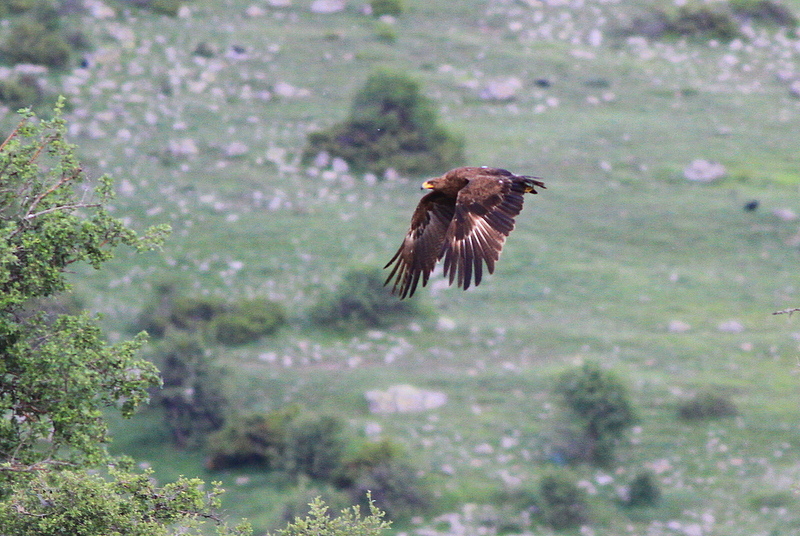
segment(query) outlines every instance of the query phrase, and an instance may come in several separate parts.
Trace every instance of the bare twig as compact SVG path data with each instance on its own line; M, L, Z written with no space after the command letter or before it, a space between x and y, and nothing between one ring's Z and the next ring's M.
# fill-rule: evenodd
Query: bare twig
M64 176L50 188L36 197L31 204L26 214L23 219L29 219L37 205L47 196L55 191L64 184L78 177L78 175L83 171L79 167L71 176Z
M790 316L795 312L799 312L800 308L788 308L790 309L786 309L779 311L774 312L771 314L776 315L783 314L787 314Z
M2 151L7 144L12 138L16 136L17 133L20 129L27 121L27 119L23 119L16 127L0 145L0 151Z
M80 203L78 204L57 206L35 213L31 214L27 214L23 219L30 220L42 215L53 212L61 210L66 210L86 208L94 208L102 206L101 203Z

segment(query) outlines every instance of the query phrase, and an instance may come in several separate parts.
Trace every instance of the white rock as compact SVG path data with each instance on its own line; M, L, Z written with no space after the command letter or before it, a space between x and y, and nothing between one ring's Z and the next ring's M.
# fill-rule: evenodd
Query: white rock
M447 403L447 397L444 393L422 390L410 385L397 385L389 387L386 391L375 390L367 391L365 395L371 413L398 413L419 412L440 407Z
M795 97L800 98L800 80L796 80L791 83L789 89L791 95Z
M266 10L257 5L253 4L248 7L245 11L245 16L249 18L254 18L263 16L266 14Z
M485 100L496 101L509 101L515 99L519 91L523 85L521 80L516 77L510 77L508 78L490 80L483 88L480 92L480 98Z
M689 180L700 182L710 182L725 176L727 173L726 169L721 163L700 159L696 159L689 164L684 170L684 177Z
M226 146L224 150L226 156L231 157L235 157L245 155L249 151L249 147L245 144L238 141L234 141Z
M798 219L797 214L792 210L788 208L779 208L773 210L772 214L777 217L783 221L793 221Z
M171 155L180 157L187 156L193 156L199 154L199 149L197 146L195 141L189 138L183 138L178 140L170 140L168 144L168 150Z
M346 4L344 0L314 0L311 4L310 8L311 12L316 13L326 14L339 12L345 9Z
M718 330L722 332L731 333L739 333L743 332L745 328L741 322L734 320L729 320L721 322L718 326Z
M668 329L669 333L683 333L688 331L692 328L688 323L678 320L673 320L669 322Z

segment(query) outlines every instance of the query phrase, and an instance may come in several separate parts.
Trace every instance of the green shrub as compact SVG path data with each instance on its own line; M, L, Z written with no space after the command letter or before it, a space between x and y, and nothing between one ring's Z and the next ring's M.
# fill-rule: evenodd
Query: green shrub
M334 417L325 415L305 415L293 421L290 426L287 434L285 464L287 472L295 476L305 475L311 478L324 481L333 479L334 475L340 472L346 445L343 422Z
M543 521L555 529L560 530L584 524L588 519L588 508L584 494L578 487L571 477L561 472L554 472L545 476L541 480L539 488L539 505Z
M691 421L716 419L738 415L738 410L735 404L728 398L718 394L709 391L705 391L697 394L694 398L683 403L678 408L678 414L681 419Z
M39 0L3 0L0 4L0 16L12 15L25 13L26 12L32 10Z
M200 331L206 333L213 339L222 344L237 345L248 343L275 332L286 322L286 314L284 308L278 303L265 299L259 298L230 303L222 298L209 296L180 296L180 285L174 282L167 282L156 285L157 299L141 312L134 328L147 331L154 338L162 338L170 329L185 331Z
M255 465L274 470L282 468L285 464L284 460L290 426L300 413L300 406L291 405L269 413L253 415L233 419L221 430L213 434L208 441L209 456L206 466L213 471L242 466Z
M309 164L317 154L324 152L344 159L355 169L381 173L390 167L407 174L438 173L463 162L463 139L454 136L440 126L433 103L422 94L418 82L406 75L388 71L377 71L370 76L360 91L355 95L349 119L326 130L309 134L306 147L303 152L303 161Z
M397 33L394 25L380 21L376 21L374 29L375 38L379 41L388 44L394 44L397 39Z
M149 9L156 13L167 15L172 17L176 17L182 4L182 0L151 0L149 4Z
M227 310L227 306L223 299L217 297L205 296L197 297L180 297L176 298L169 311L168 320L169 324L181 330L193 331L203 324L209 322Z
M367 328L384 328L422 313L418 304L412 300L399 300L390 293L384 285L384 277L379 269L371 268L358 269L348 272L337 290L321 297L320 302L310 311L310 318L313 323L321 327L340 330L355 330Z
M431 501L431 497L426 488L422 485L415 469L408 462L393 460L377 464L362 472L352 485L348 488L351 500L355 502L361 500L361 506L365 506L364 498L366 493L370 492L377 506L386 512L389 517L393 519L405 518L415 514L423 513Z
M796 502L795 495L792 491L785 490L787 491L773 491L760 494L752 498L748 501L750 506L753 510L759 511L765 508L786 508Z
M166 424L174 444L180 447L195 447L200 445L208 433L222 427L227 403L220 378L223 374L203 348L197 335L177 332L172 334L158 347L156 360L162 376L163 388L155 393L155 401L162 407Z
M661 497L661 493L653 473L649 471L642 471L635 476L630 485L626 505L632 507L652 507L657 505Z
M286 322L286 316L283 307L278 303L265 299L255 299L240 302L227 311L216 316L211 323L210 327L215 339L222 344L229 345L240 345L255 341L262 337L273 333Z
M366 507L364 500L366 491L370 491L376 505L386 512L389 517L395 519L422 512L430 502L429 493L418 477L416 472L409 462L408 456L404 448L394 441L386 439L376 442L363 442L356 451L343 460L341 469L336 479L337 485L347 490L353 502Z
M727 11L706 6L680 6L677 15L671 22L668 32L683 36L693 37L714 38L722 40L732 40L740 34L737 22Z
M384 15L399 16L404 12L404 4L403 0L370 0L372 15L376 17L380 17Z
M758 22L788 27L795 27L798 23L797 19L788 8L778 3L771 0L731 0L730 6L734 14L742 18Z
M56 31L48 29L43 23L33 20L22 20L12 27L7 38L0 48L0 53L5 61L12 64L25 63L39 64L54 68L63 68L67 66L70 54L70 47L62 36Z
M556 389L561 396L563 402L581 421L586 438L590 443L589 460L595 463L604 464L613 461L615 444L626 428L635 423L635 417L625 386L611 373L603 370L596 363L588 362L579 368L568 372L561 376Z

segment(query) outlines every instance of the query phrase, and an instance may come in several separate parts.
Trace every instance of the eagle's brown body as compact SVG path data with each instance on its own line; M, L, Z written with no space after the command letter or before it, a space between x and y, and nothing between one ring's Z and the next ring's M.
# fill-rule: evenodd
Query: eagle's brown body
M413 295L421 279L424 287L438 260L443 259L444 273L451 285L456 280L459 287L466 289L473 283L477 286L481 282L483 263L492 274L506 238L514 227L514 218L521 212L524 193L537 193L535 187L546 188L539 178L515 175L504 169L484 167L462 167L454 169L439 177L425 182L422 187L433 190L421 199L412 217L410 228L402 244L385 268L394 265L385 284L394 279L393 290L401 298Z

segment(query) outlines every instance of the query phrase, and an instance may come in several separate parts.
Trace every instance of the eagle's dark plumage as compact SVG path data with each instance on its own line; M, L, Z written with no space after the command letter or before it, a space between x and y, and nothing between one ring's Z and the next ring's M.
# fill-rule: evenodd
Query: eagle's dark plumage
M394 265L384 284L388 284L394 279L392 292L398 294L401 299L413 295L421 279L424 287L438 260L443 259L444 274L452 285L455 280L459 287L466 289L473 283L477 286L481 281L484 262L491 275L507 236L514 229L514 219L522 210L524 193L538 193L534 187L546 188L542 181L534 177L516 175L504 169L485 167L461 167L449 171L440 177L426 181L422 187L433 190L421 199L412 217L410 228L401 246L384 268Z

